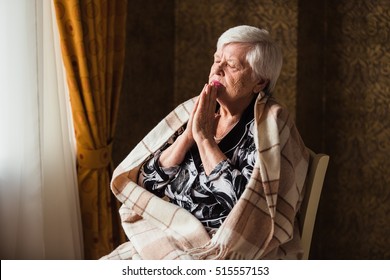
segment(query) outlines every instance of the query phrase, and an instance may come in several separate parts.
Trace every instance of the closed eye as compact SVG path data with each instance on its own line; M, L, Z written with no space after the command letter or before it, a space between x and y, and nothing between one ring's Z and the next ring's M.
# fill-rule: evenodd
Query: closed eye
M235 69L239 69L240 67L240 63L235 60L228 60L227 63L230 68Z

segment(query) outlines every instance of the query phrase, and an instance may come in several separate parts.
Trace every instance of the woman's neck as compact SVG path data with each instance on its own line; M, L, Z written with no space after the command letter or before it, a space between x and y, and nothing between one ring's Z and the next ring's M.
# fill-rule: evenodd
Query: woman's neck
M246 109L252 101L253 100L253 96L250 98L245 99L247 100L239 100L230 104L225 104L221 102L219 102L220 106L219 111L220 116L224 121L228 121L234 122L237 120L239 120Z

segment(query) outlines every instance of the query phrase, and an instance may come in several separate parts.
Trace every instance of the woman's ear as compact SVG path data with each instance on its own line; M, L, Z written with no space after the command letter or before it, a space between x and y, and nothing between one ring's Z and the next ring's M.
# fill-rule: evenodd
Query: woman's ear
M268 86L269 82L269 80L267 79L263 79L261 78L255 86L253 90L253 92L258 93L262 91L262 90Z

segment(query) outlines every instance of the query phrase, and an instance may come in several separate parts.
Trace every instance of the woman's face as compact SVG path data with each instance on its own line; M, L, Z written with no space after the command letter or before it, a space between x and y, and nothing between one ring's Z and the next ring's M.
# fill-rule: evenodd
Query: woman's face
M220 103L231 104L240 100L243 99L247 100L252 98L254 92L258 92L262 89L259 81L253 78L252 74L252 70L249 64L246 60L246 55L250 48L249 44L236 43L232 43L224 46L222 49L218 49L214 55L214 62L211 68L209 78L209 82L216 80L222 84L222 87L218 89L217 99Z

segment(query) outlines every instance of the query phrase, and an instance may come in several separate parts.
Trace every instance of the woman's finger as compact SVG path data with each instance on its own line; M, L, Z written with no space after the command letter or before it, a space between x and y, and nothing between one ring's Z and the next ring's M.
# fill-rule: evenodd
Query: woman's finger
M210 114L213 115L215 114L216 105L217 101L216 103L217 95L217 87L213 85L211 88L210 97L211 102L210 103Z
M208 85L206 91L206 96L204 100L205 104L204 108L205 112L210 118L213 116L214 116L216 105L216 90L215 86L211 85Z
M207 96L208 84L205 84L204 88L203 89L198 98L199 102L198 103L198 109L202 111L203 111L207 103Z

